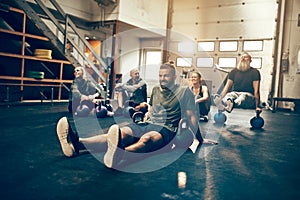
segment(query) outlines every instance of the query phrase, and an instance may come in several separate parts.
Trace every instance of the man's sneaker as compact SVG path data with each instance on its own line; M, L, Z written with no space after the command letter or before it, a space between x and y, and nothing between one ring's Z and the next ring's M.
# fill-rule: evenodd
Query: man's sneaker
M215 104L219 111L224 111L225 110L225 106L223 104L221 96L219 94L215 94L213 99Z
M232 113L230 112L232 111L234 106L234 101L233 103L232 99L227 99L227 103L226 101L227 105L225 108L228 113Z
M115 166L121 161L124 151L124 149L121 144L121 135L120 131L119 126L115 124L110 127L108 132L107 135L107 142L108 146L107 151L104 156L104 162L105 166L109 168L113 168Z
M66 117L63 117L58 121L57 126L57 135L63 152L66 157L71 157L73 156L75 151L74 147L72 143L69 143L68 139L69 131L69 125L68 121Z

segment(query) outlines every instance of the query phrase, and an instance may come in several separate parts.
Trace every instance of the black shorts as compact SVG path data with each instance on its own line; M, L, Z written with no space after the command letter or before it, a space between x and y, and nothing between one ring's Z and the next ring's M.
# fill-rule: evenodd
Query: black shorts
M151 131L155 131L159 132L162 136L163 140L163 146L164 146L170 143L171 140L175 137L176 133L176 132L170 130L162 126L150 123L132 123L127 126L132 130L133 134L133 136L139 138L145 134L146 133Z

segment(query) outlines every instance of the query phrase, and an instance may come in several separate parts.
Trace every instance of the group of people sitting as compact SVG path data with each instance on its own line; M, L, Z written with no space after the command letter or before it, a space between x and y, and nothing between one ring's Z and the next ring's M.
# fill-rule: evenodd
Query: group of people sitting
M199 72L195 71L191 73L191 81L192 85L189 87L176 84L176 68L173 62L169 62L160 65L159 74L159 85L153 88L148 104L148 109L144 116L143 123L136 123L132 122L125 126L113 125L109 128L107 133L85 138L79 137L76 131L71 128L67 117L61 118L57 124L57 133L64 156L71 157L78 154L80 150L87 145L94 144L102 145L106 150L104 157L104 163L106 167L113 168L120 163L124 156L127 152L144 153L157 151L170 143L176 135L179 125L180 119L186 119L189 130L193 133L195 139L201 144L206 141L202 137L199 124L199 118L202 117L207 121L207 116L210 110L210 93ZM258 70L250 67L251 57L248 53L243 53L239 64L236 69L229 73L228 79L222 94L214 96L214 102L219 110L224 110L231 112L233 107L254 108L260 111L259 102L259 91L260 75ZM130 72L131 79L124 84L117 84L116 89L119 92L118 97L118 107L115 111L124 109L124 98L128 98L134 102L133 107L139 106L143 102L147 102L146 89L146 82L141 79L138 70L135 69ZM71 104L68 110L73 112L75 107L83 101L96 102L99 97L99 92L92 94L86 92L79 97L77 93L73 93L70 98ZM75 78L74 83L71 88L73 92L82 89L74 84L80 80L75 80L79 77L75 67ZM88 91L88 87L83 91ZM231 87L232 91L228 92ZM87 81L86 85L90 84ZM73 100L78 97L78 100Z

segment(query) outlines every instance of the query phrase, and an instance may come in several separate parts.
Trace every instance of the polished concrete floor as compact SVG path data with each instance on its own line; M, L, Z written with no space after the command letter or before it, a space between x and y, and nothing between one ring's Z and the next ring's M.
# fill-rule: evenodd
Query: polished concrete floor
M104 153L82 153L78 156L73 158L67 158L62 155L56 134L56 124L59 118L66 114L67 107L65 103L55 103L54 105L48 104L39 105L5 106L0 106L0 120L1 130L0 145L1 149L0 176L0 195L1 199L87 199L112 200L117 199L148 200L167 199L186 200L209 199L213 200L226 199L300 199L300 192L299 188L300 180L300 126L300 113L280 111L273 113L267 110L263 111L262 116L265 120L265 124L262 130L250 130L249 119L254 115L253 111L236 109L231 113L227 115L228 119L225 126L216 126L212 120L201 123L202 134L207 138L218 141L218 145L203 145L194 153L188 150L184 152L167 152L160 155L155 155L125 166L119 170L107 169L100 160ZM83 130L79 130L79 134L96 134L95 127L104 133L109 125L116 123L126 123L126 119L122 117L100 119L98 125L92 119ZM184 172L186 176L186 185L180 188L178 184L178 172ZM82 119L78 119L78 123L82 123ZM214 106L211 114L215 113Z

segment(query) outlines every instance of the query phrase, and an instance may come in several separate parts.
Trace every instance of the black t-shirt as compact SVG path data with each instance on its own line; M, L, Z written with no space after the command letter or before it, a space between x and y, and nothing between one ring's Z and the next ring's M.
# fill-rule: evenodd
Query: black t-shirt
M236 68L231 71L228 76L229 79L233 81L233 86L232 91L241 92L248 92L252 94L254 94L253 81L260 81L261 77L260 78L260 73L257 69L250 67L250 69L246 71L241 71Z

